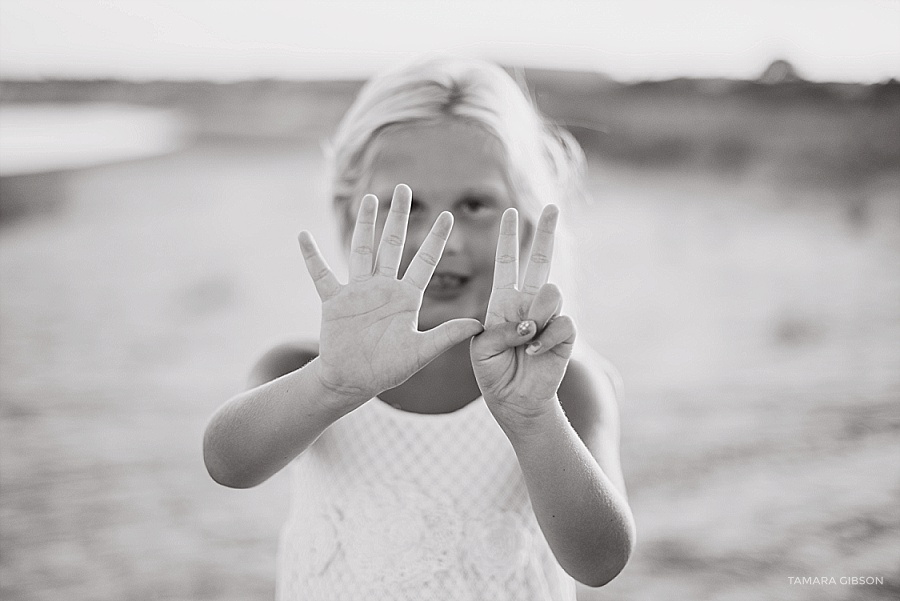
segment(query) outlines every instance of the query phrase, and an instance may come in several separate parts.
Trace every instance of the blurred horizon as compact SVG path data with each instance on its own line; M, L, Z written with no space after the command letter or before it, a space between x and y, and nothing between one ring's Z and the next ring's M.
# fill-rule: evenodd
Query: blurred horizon
M900 19L900 3L887 0L811 2L805 0L722 3L699 0L671 3L645 0L638 2L446 2L300 2L221 0L173 1L5 0L0 5L0 79L85 79L242 81L248 79L355 80L418 55L437 52L474 56L522 67L575 70L604 75L620 81L661 80L683 77L696 78L754 79L771 62L782 59L794 65L799 76L810 81L872 83L900 77L900 36L895 35Z
M889 74L882 78L864 81L831 79L827 80L809 78L800 67L786 57L776 57L769 61L760 64L757 70L746 74L702 75L672 73L658 77L618 77L604 71L568 66L563 64L548 66L505 61L484 56L471 57L494 62L509 72L515 74L524 72L588 78L600 83L617 84L632 86L644 84L663 84L675 82L713 82L734 83L754 82L768 84L803 83L817 86L866 87L892 85L900 80L900 68L896 74ZM188 77L164 76L146 78L123 75L67 75L63 74L29 75L0 73L0 84L107 83L120 83L133 85L171 84L229 86L245 84L264 83L305 85L326 84L342 84L363 85L374 73L364 75L349 73L332 76L264 75L249 74L236 78L219 78L201 75ZM8 94L0 93L0 102L9 102Z

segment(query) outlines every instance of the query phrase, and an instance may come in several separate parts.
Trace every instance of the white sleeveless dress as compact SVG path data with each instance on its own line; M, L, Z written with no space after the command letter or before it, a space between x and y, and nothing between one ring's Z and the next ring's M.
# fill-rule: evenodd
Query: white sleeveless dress
M292 465L292 500L290 514L281 534L278 567L278 597L280 601L428 600L455 601L574 601L574 583L555 560L537 524L513 448L481 398L450 414L418 414L401 411L376 398L336 422Z

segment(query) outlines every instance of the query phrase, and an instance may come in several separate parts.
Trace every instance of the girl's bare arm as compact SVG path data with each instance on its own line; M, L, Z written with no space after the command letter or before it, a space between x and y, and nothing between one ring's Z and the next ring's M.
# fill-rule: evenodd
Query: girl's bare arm
M618 423L596 420L598 414L611 412L602 406L608 402L597 395L596 384L584 384L593 378L572 377L581 383L570 383L561 402L555 397L546 400L546 411L504 428L514 448L525 478L533 509L543 532L559 562L573 577L590 586L600 586L607 583L620 573L628 561L634 545L635 529L619 466L617 437ZM579 412L590 414L593 421L571 419ZM572 391L577 386L583 390Z
M317 358L303 367L233 397L216 412L207 427L204 439L204 458L208 472L215 481L223 485L236 488L247 488L259 484L281 469L302 452L332 423L367 399L331 389L323 384L318 376Z
M499 235L492 296L483 333L472 339L471 352L476 378L489 408L515 448L537 520L558 561L569 574L584 584L599 586L610 581L624 568L634 544L634 521L625 495L618 458L618 424L613 399L590 375L593 369L573 365L572 374L566 374L574 347L575 329L571 319L559 313L562 302L559 289L547 282L558 210L550 205L540 217L523 281L519 285L517 217L513 208L504 214Z
M454 319L425 332L417 331L418 313L424 293L452 228L452 214L441 213L401 279L397 278L405 239L412 194L405 184L396 187L378 250L373 252L378 199L368 194L361 203L351 243L349 282L342 285L331 271L308 232L301 232L300 244L307 267L322 301L322 320L318 357L302 368L232 398L213 417L204 436L204 455L208 471L216 481L229 486L252 487L274 474L307 448L331 423L387 389L396 387L447 349L483 331L481 323L473 319Z

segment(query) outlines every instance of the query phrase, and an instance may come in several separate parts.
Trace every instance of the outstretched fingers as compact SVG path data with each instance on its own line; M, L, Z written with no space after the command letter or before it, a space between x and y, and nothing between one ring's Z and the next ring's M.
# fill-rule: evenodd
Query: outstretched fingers
M530 301L536 296L543 285L547 283L549 276L554 244L556 226L558 221L559 209L551 203L544 208L537 224L531 248L530 257L525 272L521 289Z
M518 231L518 214L516 208L509 208L502 215L496 251L493 281L493 289L516 289L518 282L518 256L519 252Z
M488 303L485 325L489 327L496 325L503 320L504 311L501 306L503 302L502 297L507 296L503 291L516 291L518 283L518 255L519 251L518 232L518 214L515 208L508 208L502 215L496 250L492 290L491 296Z
M412 192L408 186L401 184L395 188L379 246L375 262L375 274L395 278L399 270L405 241L412 197Z
M429 233L417 252L404 275L403 280L411 283L420 290L425 290L442 255L446 243L452 229L453 218L451 213L444 211L438 216Z
M311 234L307 231L303 231L299 234L298 239L307 269L312 279L320 299L324 301L334 296L340 291L341 285L329 267Z
M351 281L363 279L372 275L374 252L374 241L378 200L373 194L366 194L360 204L351 242L349 265L349 275Z

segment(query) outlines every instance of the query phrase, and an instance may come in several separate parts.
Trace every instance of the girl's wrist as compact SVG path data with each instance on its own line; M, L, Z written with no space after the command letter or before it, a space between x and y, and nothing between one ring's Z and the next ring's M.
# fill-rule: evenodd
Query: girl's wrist
M505 401L494 403L488 403L497 422L510 439L516 438L518 439L544 435L553 429L560 415L566 419L557 396L553 394L551 398L536 402L530 399L527 403L516 403Z
M362 390L356 387L348 386L338 383L327 377L322 372L321 357L316 357L306 367L311 373L319 389L319 394L313 395L324 409L336 419L359 407L375 395Z

